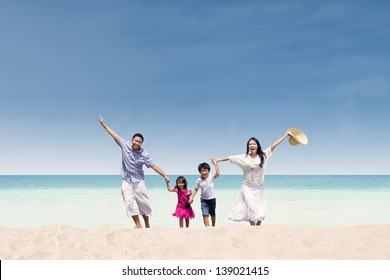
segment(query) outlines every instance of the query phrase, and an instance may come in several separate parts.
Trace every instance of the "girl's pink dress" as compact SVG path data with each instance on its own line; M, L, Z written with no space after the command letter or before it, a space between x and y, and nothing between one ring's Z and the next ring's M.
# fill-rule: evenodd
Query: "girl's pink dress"
M192 192L192 191L188 189L184 192L179 189L179 188L175 186L174 190L177 194L178 196L178 203L176 207L176 210L172 215L179 218L191 219L195 217L195 214L191 206L189 208L185 208L186 203L189 203L189 197L191 196Z

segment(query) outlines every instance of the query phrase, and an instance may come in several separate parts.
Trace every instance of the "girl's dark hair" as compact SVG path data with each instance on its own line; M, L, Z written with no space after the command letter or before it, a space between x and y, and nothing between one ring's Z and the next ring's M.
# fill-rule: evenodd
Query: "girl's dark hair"
M258 154L261 160L259 165L262 169L263 168L264 158L265 158L265 154L262 150L260 143L258 139L254 137L252 137L248 140L247 145L247 149L246 153L248 156L249 152L249 143L251 140L255 141L258 147L257 152L257 156Z
M184 188L187 189L187 181L184 176L179 176L176 180L176 186L177 186L179 182L184 183Z

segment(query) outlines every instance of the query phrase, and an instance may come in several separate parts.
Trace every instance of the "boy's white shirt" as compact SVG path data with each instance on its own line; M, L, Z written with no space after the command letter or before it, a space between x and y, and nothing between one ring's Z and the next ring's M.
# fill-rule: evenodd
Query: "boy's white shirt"
M200 187L201 191L201 198L207 200L215 198L214 187L214 183L215 175L211 173L210 172L207 178L203 180L201 177L197 179L196 185L195 188L197 191Z

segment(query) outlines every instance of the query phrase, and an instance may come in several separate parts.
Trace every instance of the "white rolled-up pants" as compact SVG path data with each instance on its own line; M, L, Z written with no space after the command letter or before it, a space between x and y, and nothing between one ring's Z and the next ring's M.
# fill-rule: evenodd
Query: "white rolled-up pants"
M137 215L143 215L150 216L152 212L151 207L150 200L147 191L146 186L144 181L134 182L129 182L125 180L122 180L122 187L121 189L123 200L125 204L127 215L129 217Z

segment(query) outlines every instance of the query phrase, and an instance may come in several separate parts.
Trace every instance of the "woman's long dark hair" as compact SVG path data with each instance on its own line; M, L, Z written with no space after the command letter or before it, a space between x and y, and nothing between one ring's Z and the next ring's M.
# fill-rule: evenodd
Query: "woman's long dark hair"
M249 143L251 140L255 141L258 147L257 152L257 156L258 154L261 160L259 165L262 169L263 168L264 158L265 158L265 154L262 150L260 143L258 139L254 137L252 137L248 140L247 145L247 149L246 153L248 156L249 152Z

